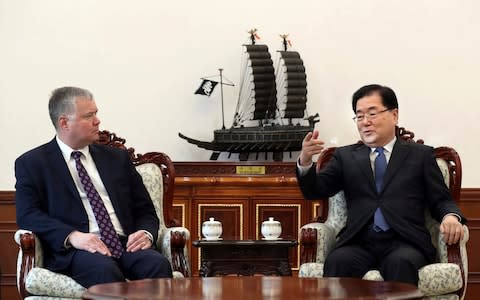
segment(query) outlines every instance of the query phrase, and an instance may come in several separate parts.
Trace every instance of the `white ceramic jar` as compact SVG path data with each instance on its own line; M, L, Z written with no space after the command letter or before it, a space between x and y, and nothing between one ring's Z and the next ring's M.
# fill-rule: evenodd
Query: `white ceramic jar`
M275 240L279 239L282 230L281 229L281 225L279 221L275 221L273 217L268 217L270 218L266 221L262 222L261 231L262 235L263 235L265 240Z
M210 217L209 220L202 223L202 233L206 240L218 240L220 237L222 233L222 226L221 222L217 221L212 217Z

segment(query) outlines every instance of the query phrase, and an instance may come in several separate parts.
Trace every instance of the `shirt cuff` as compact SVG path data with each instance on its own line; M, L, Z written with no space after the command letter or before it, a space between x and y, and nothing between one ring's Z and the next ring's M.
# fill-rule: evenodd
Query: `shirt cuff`
M149 232L145 230L142 230L147 236L151 242L153 246L154 242L153 239L153 235Z
M297 169L300 177L306 175L311 167L313 166L313 162L309 163L311 164L307 166L304 166L300 165L300 158L298 158L297 161Z
M445 218L445 217L453 215L452 216L458 217L457 218L458 220L461 224L462 220L461 216L455 213L450 213L446 214L442 219L442 223L443 221Z
M70 237L73 232L72 232L65 238L64 243L65 250L66 249L68 249L72 247L72 245L69 240Z

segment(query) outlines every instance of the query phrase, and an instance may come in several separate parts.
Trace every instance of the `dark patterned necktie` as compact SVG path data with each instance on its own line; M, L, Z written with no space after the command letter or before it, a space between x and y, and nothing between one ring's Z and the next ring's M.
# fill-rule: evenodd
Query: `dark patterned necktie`
M73 151L72 156L76 163L76 167L81 182L91 206L100 230L101 239L110 250L113 257L118 258L121 256L124 251L117 234L112 223L109 215L99 194L93 184L89 175L80 160L82 153L78 151Z
M374 163L375 178L376 188L379 194L383 186L383 180L387 165L386 157L385 156L383 147L379 147L374 150L378 153ZM386 231L390 229L390 226L385 219L380 207L376 209L374 217L374 228L377 232L381 230Z

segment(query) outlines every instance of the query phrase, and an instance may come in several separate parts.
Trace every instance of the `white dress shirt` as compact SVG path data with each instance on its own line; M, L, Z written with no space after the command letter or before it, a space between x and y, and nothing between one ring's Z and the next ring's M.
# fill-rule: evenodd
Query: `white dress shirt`
M109 215L116 232L121 236L125 236L123 229L116 215L108 193L101 179L98 171L91 155L89 152L89 147L87 146L81 149L75 150L71 148L60 140L57 135L56 140L60 148L66 163L69 169L81 199L82 203L86 210L89 222L89 232L94 233L100 236L99 227L88 199L78 174L75 161L71 154L74 151L78 151L82 152L81 161L85 168L102 200Z

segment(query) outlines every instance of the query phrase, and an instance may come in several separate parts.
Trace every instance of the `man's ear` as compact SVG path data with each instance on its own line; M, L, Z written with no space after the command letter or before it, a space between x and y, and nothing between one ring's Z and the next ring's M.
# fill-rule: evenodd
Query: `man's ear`
M62 130L67 129L68 127L68 120L69 120L67 116L63 115L61 115L58 120L58 128Z
M394 109L393 112L395 119L395 124L398 125L399 116L399 112L398 108L396 109Z

